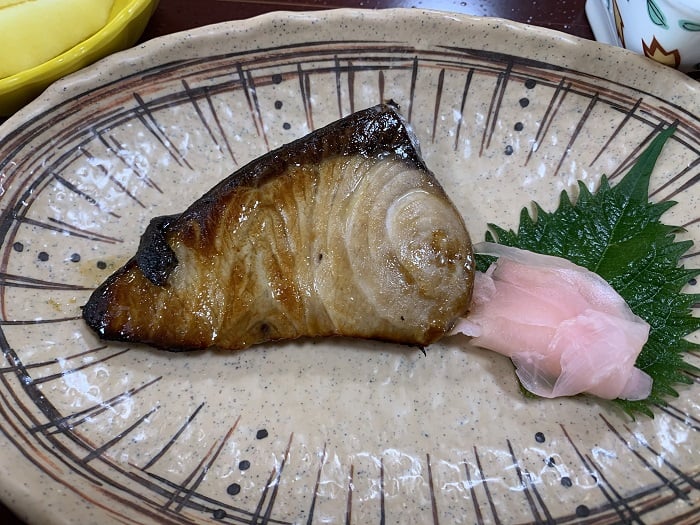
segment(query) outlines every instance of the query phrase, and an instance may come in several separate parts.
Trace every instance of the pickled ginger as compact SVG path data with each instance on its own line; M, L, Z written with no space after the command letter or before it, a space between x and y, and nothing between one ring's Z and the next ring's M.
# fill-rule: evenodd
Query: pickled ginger
M474 251L498 257L485 273L476 272L472 306L469 314L458 322L451 333L462 333L472 337L472 344L506 355L514 362L518 378L526 389L539 396L549 398L587 393L603 398L637 400L646 398L651 392L652 378L634 365L649 335L650 325L633 313L624 299L600 276L567 260L493 243L478 243Z

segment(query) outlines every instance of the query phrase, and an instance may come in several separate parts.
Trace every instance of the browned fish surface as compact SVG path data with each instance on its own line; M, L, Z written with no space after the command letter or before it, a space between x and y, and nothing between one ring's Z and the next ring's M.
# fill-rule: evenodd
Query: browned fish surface
M462 218L419 155L414 140L392 105L381 105L348 116L257 159L225 179L179 215L153 219L134 257L93 292L82 313L85 320L102 338L145 343L172 351L213 347L236 349L271 340L338 335L382 340L424 346L440 338L469 307L473 277L473 257L470 240Z

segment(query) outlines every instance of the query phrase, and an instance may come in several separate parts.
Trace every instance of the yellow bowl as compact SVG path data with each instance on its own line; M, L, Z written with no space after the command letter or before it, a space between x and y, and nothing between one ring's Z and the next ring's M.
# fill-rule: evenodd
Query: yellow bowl
M90 37L61 54L39 65L4 78L0 79L0 116L9 116L38 95L53 82L107 55L131 46L137 41L158 4L158 0L115 0L106 25Z

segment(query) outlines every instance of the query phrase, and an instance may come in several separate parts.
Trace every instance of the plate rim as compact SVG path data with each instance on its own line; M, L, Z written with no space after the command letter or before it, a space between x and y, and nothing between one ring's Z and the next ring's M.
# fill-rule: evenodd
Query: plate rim
M219 30L225 32L233 26L249 27L246 23L239 21L220 23L157 38L144 45L138 47L135 53L133 49L108 57L94 68L110 68L113 64L120 63L125 58L141 56L151 50L167 44L170 40L174 41L186 37L190 38L195 37L201 33L207 35L218 34ZM66 79L57 83L45 93L46 100L42 94L41 100L31 104L33 106L40 106L56 97L64 96L66 92L86 86L94 88L100 85L90 84L100 78L98 73L94 72L98 69L86 72L81 71ZM535 34L543 33L547 38L557 41L561 40L558 32L544 28L536 28L532 31L533 26L496 18L488 18L485 22L496 25L504 25ZM7 129L13 128L26 116L32 116L32 112L36 110L32 107L10 119L0 127L0 136ZM641 59L640 64L644 64L645 68L657 69L666 73L666 68L649 60L627 51L614 48L637 59ZM255 17L257 23L263 25L282 16L286 16L285 12L274 12ZM446 13L441 11L430 11L398 8L401 12L405 11L437 13L448 18L453 18L455 14ZM326 12L333 12L334 16L343 17L343 11L357 12L357 9L337 9ZM464 15L458 15L458 19L464 19L479 20L479 25L484 21L484 17L475 17ZM296 16L304 17L310 13L315 19L319 12L314 11L301 13L297 12L290 13ZM593 41L567 36L566 40L573 38L596 45ZM80 77L87 72L88 78L84 79ZM369 10L362 10L365 14ZM578 45L576 42L568 42Z
M383 9L353 8L341 8L312 11L271 11L247 19L219 22L156 37L133 47L111 54L86 67L57 80L49 86L36 98L0 124L0 136L5 135L22 121L26 121L43 107L51 107L68 97L99 86L101 72L137 66L144 56L158 58L169 49L190 39L207 39L230 33L242 33L258 30L277 21L312 24L321 21L325 23L369 17L374 21L389 23L395 17L422 17L441 18L447 23L466 24L471 27L488 28L492 31L505 33L548 42L552 49L565 49L567 53L557 54L564 64L568 57L583 57L603 53L607 58L596 61L603 64L613 60L624 61L627 68L662 76L666 78L663 86L654 91L640 90L657 98L668 95L669 91L678 95L688 94L690 102L700 100L700 82L695 81L685 74L618 46L587 39L552 29L497 17L485 17L432 9L396 7ZM606 70L594 60L574 63L597 66L585 71L560 63L556 65L605 78ZM700 102L692 113L700 112ZM119 81L122 76L111 81ZM655 86L647 85L647 90ZM695 98L690 93L698 93ZM157 59L155 64L163 63Z

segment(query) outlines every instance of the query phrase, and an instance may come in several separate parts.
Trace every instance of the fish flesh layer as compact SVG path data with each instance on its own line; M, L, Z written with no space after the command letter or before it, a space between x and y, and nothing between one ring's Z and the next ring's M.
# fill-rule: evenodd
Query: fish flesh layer
M179 215L153 218L143 235L136 254L94 291L83 309L84 321L104 339L145 343L169 350L201 349L212 346L236 350L265 341L333 335L375 339L424 346L442 337L469 308L474 276L474 262L470 239L462 217L420 156L416 140L392 104L384 104L355 113L254 160L218 184Z

